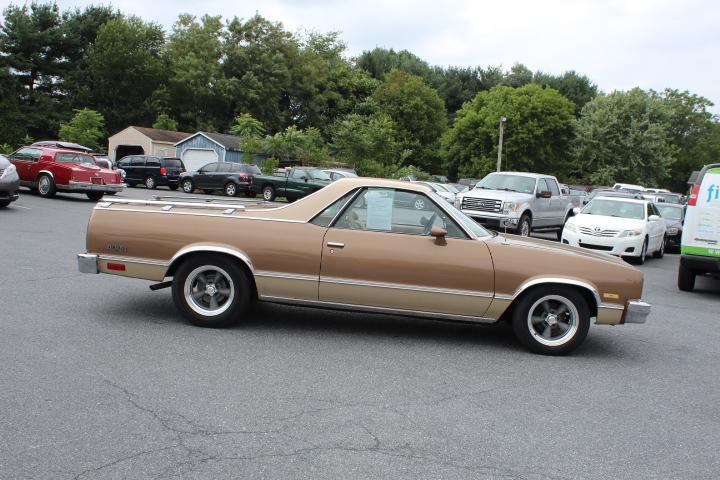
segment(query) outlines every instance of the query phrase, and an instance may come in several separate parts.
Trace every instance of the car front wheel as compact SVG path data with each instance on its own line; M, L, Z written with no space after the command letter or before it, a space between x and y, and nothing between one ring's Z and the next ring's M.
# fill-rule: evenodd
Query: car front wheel
M192 193L194 189L194 185L192 181L193 180L187 179L182 181L182 185L181 183L183 192L188 193L188 194Z
M516 234L527 237L530 236L532 220L527 214L523 214L520 219L517 229Z
M587 335L590 324L590 311L587 301L578 291L570 287L562 286L540 286L530 291L522 297L514 308L512 320L514 333L519 341L526 347L536 353L551 355L560 355L569 353L580 345Z
M226 327L237 323L248 310L252 296L251 284L242 268L234 261L221 255L205 254L191 258L182 264L175 273L172 285L173 300L179 311L194 325L215 328Z
M232 197L236 196L237 192L237 186L232 182L228 182L225 186L224 191L225 189L225 194L230 197Z

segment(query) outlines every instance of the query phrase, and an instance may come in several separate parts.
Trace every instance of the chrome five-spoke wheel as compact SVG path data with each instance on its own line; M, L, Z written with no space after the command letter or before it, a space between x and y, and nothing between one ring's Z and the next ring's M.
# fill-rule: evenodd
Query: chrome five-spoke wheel
M226 311L231 304L235 294L235 286L229 274L222 268L215 266L201 266L192 271L186 278L184 286L184 292L186 300L191 309L200 314L206 316L215 316L221 314Z
M579 323L579 316L577 308L569 299L559 295L547 295L537 300L531 307L527 316L527 325L531 334L537 342L547 346L555 346L562 345L577 332Z

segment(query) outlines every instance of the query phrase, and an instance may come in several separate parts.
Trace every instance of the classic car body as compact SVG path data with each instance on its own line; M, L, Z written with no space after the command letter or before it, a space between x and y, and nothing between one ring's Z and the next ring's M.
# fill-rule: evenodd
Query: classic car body
M124 187L120 172L101 168L96 164L94 159L91 155L76 150L39 146L22 147L8 157L16 167L22 185L38 191L42 197L53 197L58 190L70 193L85 193L90 199L99 200L105 193L122 191Z
M78 255L80 272L107 273L164 282L156 287L172 285L174 300L183 314L195 324L220 327L236 321L251 300L420 316L469 322L494 323L504 319L512 320L521 341L540 353L566 353L582 341L592 318L599 324L643 323L651 306L641 301L643 273L606 254L585 251L541 240L489 233L424 186L405 182L358 178L341 180L291 205L272 208L245 208L238 203L208 204L157 201L115 200L99 203L92 213L87 232L87 253ZM526 303L543 298L546 305L572 299L542 318L551 323L534 332L540 338L522 339L524 324L530 325L532 311L516 320ZM568 315L575 313L577 337L563 340L552 338L558 316ZM233 318L223 306L234 302L242 303ZM423 198L426 205L422 211L413 206L413 198ZM214 280L205 276L204 265L214 265Z

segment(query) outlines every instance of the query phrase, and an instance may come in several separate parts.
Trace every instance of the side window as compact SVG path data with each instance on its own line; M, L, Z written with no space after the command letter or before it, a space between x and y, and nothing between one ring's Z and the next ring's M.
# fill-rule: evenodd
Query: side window
M233 171L233 164L229 163L225 162L227 163L220 163L218 166L218 170L216 171L220 172L225 173Z
M652 206L651 202L646 205L646 209L647 217L648 217L651 215L653 215Z
M24 161L33 162L37 162L41 155L41 151L37 149L31 148L22 148L10 156L10 159L20 160Z
M447 238L467 238L457 224L427 196L423 193L397 190L385 188L369 188L362 192L353 202L337 221L334 227L346 229L375 231L404 234L429 236L431 227L435 226L447 229Z
M550 191L550 190L545 179L539 179L538 182L537 187L537 191L538 193L546 191Z
M118 168L126 168L130 166L131 158L129 157L125 157L117 163Z
M291 172L290 178L297 179L301 179L299 178L304 177L309 178L306 171L301 169L296 169L291 170Z
M218 167L218 163L209 163L201 168L200 172L203 173L211 173L216 172Z
M160 159L156 157L148 157L146 163L146 167L152 167L159 168L160 166Z
M347 203L358 190L353 190L334 202L314 218L310 223L323 227L328 227L339 211L343 209Z
M553 197L554 196L559 196L560 192L558 188L557 184L554 180L550 179L546 179L546 182Z
M142 157L132 157L131 165L134 167L144 167L145 165L145 159Z

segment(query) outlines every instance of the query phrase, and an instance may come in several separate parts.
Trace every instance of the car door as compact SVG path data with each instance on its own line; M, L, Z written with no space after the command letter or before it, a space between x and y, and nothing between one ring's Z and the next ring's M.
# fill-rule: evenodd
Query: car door
M550 192L551 192L549 217L548 220L549 225L555 226L563 224L565 217L565 205L564 205L559 186L554 178L545 179Z
M132 179L134 183L143 182L145 179L145 165L146 161L144 156L134 156L131 161Z
M290 172L286 184L286 189L285 194L298 198L305 195L308 188L307 182L309 181L310 175L307 170L299 168L293 168Z
M549 192L550 190L546 180L543 177L537 180L536 192L537 192L535 200L534 198L533 219L533 225L538 227L547 226L551 210L551 198L542 198L537 195L543 192Z
M371 188L362 191L338 217L325 234L320 275L319 300L330 304L359 305L382 310L427 313L440 317L447 315L468 317L481 317L489 306L494 289L494 274L491 257L484 242L470 238L435 201L423 193L384 188ZM447 228L446 238L436 238L428 235L432 225ZM421 199L425 207L421 210L411 207Z
M232 169L233 163L225 162L218 163L216 171L210 175L212 188L217 189L223 189Z
M213 174L217 171L218 162L214 162L206 165L199 169L195 175L193 176L193 180L197 188L204 189L212 189L212 178Z
M657 209L653 203L647 203L648 223L648 229L651 239L649 243L648 252L651 252L659 249L664 238L665 230L665 224ZM650 216L656 216L660 218L653 220L649 220Z

